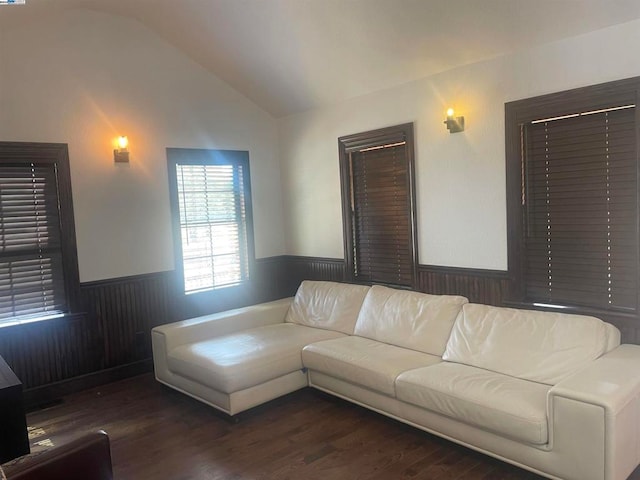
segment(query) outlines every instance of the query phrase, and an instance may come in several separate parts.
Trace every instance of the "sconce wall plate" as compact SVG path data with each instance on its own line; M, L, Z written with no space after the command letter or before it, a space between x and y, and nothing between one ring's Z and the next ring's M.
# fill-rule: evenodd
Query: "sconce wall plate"
M129 161L129 152L127 151L121 151L115 148L114 153L114 161L118 163L128 163Z
M455 117L453 109L449 109L447 112L447 118L444 122L446 125L446 127L449 131L449 133L456 133L463 132L465 127L464 122L464 116Z
M128 138L125 136L120 136L118 139L118 144L119 148L114 150L114 161L117 163L128 163L129 161Z

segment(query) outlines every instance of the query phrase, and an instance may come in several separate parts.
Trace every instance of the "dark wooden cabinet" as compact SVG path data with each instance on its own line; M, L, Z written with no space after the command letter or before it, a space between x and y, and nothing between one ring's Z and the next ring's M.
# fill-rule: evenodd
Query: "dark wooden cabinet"
M30 452L25 413L23 403L22 384L1 356L0 358L0 463L3 463Z

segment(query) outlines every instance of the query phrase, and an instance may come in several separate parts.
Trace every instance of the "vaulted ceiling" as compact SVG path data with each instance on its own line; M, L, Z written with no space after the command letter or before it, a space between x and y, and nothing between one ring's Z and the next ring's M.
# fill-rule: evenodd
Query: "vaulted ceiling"
M470 63L640 18L640 0L27 0L24 6L1 6L0 11L0 28L18 28L26 22L67 9L86 8L137 19L148 28L275 116L279 117L395 86Z

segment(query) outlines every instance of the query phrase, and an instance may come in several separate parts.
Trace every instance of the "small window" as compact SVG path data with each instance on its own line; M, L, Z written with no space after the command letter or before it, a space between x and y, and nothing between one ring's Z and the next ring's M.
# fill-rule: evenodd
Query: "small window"
M249 279L253 253L253 243L248 151L232 151L168 148L167 152L176 250L176 267L181 274L185 293L188 294L241 285Z
M4 326L59 316L70 311L79 285L67 147L62 144L45 144L0 142L0 326Z
M636 312L638 304L638 206L637 108L635 104L640 83L637 79L617 82L507 104L507 168L509 199L509 268L515 280L514 300L542 307L602 310L623 313Z
M407 124L343 137L339 139L345 250L350 280L366 283L378 283L415 288L417 260L417 244L415 218L414 168L413 153L413 124Z

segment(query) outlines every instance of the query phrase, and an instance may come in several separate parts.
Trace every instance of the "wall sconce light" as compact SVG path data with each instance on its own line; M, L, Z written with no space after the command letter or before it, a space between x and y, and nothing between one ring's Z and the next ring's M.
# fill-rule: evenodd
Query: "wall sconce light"
M117 162L128 163L129 161L128 139L127 136L120 136L117 140L118 148L114 150L114 161Z
M444 122L446 126L450 133L456 133L464 131L464 116L454 117L455 112L451 107L447 111L447 118Z

